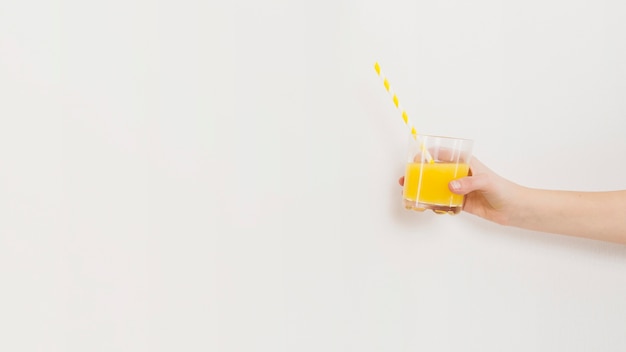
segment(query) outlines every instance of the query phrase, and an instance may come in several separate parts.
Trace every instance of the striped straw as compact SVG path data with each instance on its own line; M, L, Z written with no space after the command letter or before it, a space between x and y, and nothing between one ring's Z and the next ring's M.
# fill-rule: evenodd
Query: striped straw
M410 128L410 132L414 139L417 139L417 132L414 126L410 120L407 113L401 106L398 98L396 94L391 87L389 81L383 73L378 62L375 62L374 67L378 76L382 79L385 88L392 98L394 104L397 109L401 112L401 116L406 126ZM431 155L426 149L422 142L421 149L425 153L429 163L433 163L434 161Z
M417 132L414 126L410 121L407 113L401 106L398 98L396 94L391 87L388 80L381 70L379 63L376 61L374 67L378 75L382 80L385 88L392 98L394 104L397 109L401 112L401 116L404 122L410 129L411 134L415 137L417 136Z

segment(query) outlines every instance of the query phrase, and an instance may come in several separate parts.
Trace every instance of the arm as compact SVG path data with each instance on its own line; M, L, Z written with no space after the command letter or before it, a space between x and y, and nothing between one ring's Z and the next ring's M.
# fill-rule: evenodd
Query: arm
M453 192L467 195L464 210L500 224L538 231L574 236L626 244L626 191L598 192L582 192L546 190L527 188L513 183L496 174L477 160L471 164L472 176L451 182L450 188Z
M626 244L626 191L598 192L582 192L543 190L524 187L516 184L498 175L474 158L471 163L471 176L452 181L449 186L452 192L466 195L464 211L506 226L512 226L532 230ZM400 184L404 183L401 177Z
M616 242L626 244L626 191L600 192L582 192L542 190L525 188L521 194L514 207L517 211L509 215L509 225L539 231L589 238L604 241Z

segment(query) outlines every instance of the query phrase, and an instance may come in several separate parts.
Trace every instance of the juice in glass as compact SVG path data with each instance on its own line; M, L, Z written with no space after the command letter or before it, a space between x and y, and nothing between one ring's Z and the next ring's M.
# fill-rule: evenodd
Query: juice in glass
M409 144L409 150L405 173L403 195L403 204L405 208L420 211L429 209L439 214L458 214L462 209L465 196L454 194L449 190L448 185L451 181L468 175L473 141L466 139L439 136L419 135L410 137Z
M467 176L469 171L469 165L465 163L458 164L447 162L424 163L414 162L406 165L403 196L410 209L419 210L433 209L435 212L452 213L456 214L461 211L463 204L464 196L455 194L450 191L448 187L449 182L456 179Z

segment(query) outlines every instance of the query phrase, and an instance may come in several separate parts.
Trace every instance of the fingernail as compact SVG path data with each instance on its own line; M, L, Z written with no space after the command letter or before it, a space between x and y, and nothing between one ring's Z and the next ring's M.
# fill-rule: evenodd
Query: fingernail
M456 191L460 190L461 186L460 182L456 181L451 181L450 184L450 188L455 191Z

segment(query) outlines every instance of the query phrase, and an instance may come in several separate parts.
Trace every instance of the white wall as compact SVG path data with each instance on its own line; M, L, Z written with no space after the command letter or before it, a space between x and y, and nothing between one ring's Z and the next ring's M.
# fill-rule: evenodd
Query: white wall
M504 176L527 186L560 189L594 190L625 189L626 49L626 5L621 1L564 0L498 1L238 1L232 2L119 0L95 2L75 1L0 0L0 351L624 351L626 342L626 247L501 227L466 214L453 217L402 210L397 180L402 172L407 132L371 66L378 59L420 132L473 138L477 157Z

